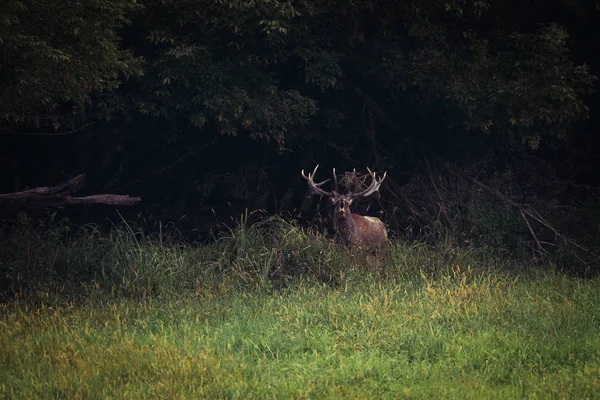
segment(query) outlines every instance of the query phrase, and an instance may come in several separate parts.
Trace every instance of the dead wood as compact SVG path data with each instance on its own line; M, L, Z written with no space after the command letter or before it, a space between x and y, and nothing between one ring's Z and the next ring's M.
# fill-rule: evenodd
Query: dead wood
M103 204L119 206L130 206L142 200L140 197L131 197L127 195L107 194L98 194L80 197L71 197L71 193L79 190L84 186L86 174L80 174L58 185L45 187L40 187L19 192L0 194L0 204L5 203L10 203L31 208L62 208L69 205L80 204Z
M498 190L494 189L478 180L451 168L451 173L479 187L485 191L496 196L498 198L517 210L528 229L535 243L534 255L536 252L541 260L548 254L547 250L543 247L544 242L540 241L532 226L531 221L535 221L553 233L556 239L560 239L566 244L573 246L595 257L599 256L593 253L562 233L557 229L548 221L540 215L538 211L530 204L516 202Z

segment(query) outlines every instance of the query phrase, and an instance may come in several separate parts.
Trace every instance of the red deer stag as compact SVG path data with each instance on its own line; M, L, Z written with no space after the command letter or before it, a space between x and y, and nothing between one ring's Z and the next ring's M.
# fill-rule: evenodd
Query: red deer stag
M345 194L338 193L338 184L335 169L333 169L334 185L334 190L330 192L325 191L320 187L330 179L319 183L313 181L318 165L317 165L312 173L305 175L304 170L301 171L302 175L308 182L309 187L313 193L329 197L334 206L333 221L336 235L345 245L354 245L365 248L373 249L379 247L387 242L387 231L384 224L379 218L359 215L350 212L350 206L355 199L368 196L378 191L382 182L386 176L387 172L378 180L375 173L368 170L372 180L369 186L365 190L358 192L349 192Z

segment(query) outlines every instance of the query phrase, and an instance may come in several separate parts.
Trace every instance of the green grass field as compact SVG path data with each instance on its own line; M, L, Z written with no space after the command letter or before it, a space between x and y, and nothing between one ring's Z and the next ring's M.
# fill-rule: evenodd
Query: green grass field
M10 276L11 295L0 304L0 399L179 398L448 398L467 399L506 398L573 399L600 398L600 278L575 278L547 266L520 268L478 251L400 243L379 258L356 257L316 234L286 223L272 222L249 227L243 224L224 239L206 245L182 246L144 237L126 229L105 237L96 231L68 241L21 230L2 237L1 250L10 249L11 264L30 272L29 278ZM54 258L45 258L48 248L53 249Z

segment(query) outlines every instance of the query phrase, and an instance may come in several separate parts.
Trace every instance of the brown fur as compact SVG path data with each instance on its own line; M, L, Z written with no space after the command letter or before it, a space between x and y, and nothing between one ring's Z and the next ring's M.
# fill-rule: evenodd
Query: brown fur
M383 222L379 219L375 217L363 216L357 214L351 213L349 207L352 201L344 197L335 199L334 224L336 235L344 244L371 249L380 247L387 242L387 231Z
M376 178L376 173L369 170L369 175L372 179L370 184L364 190L357 192L349 192L345 194L341 194L338 190L338 184L335 169L333 170L334 186L334 190L330 191L325 191L321 187L326 181L316 184L313 179L318 167L318 164L311 174L305 175L304 170L301 171L302 176L307 180L310 188L313 193L329 197L335 208L333 218L336 235L344 244L354 246L370 249L378 248L387 243L387 231L382 221L375 217L369 217L351 213L350 206L354 199L365 197L377 192L382 182L386 176L386 172L378 181Z

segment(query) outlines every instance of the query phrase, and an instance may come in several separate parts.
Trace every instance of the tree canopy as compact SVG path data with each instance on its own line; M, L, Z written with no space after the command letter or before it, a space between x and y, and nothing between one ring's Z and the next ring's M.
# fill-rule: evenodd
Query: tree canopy
M135 0L49 1L29 1L7 0L0 5L0 92L4 93L0 100L0 112L5 127L12 128L51 125L57 130L63 121L94 107L92 99L103 92L112 91L120 85L124 79L142 74L140 60L129 50L121 47L120 28L129 23L127 18L138 5Z
M594 78L586 64L578 65L569 58L568 31L556 22L541 19L533 26L524 26L531 16L525 10L513 17L506 2L492 1L334 1L211 1L179 0L45 1L39 2L10 0L3 3L0 30L2 81L3 101L0 107L6 125L21 126L46 120L58 127L68 114L91 112L102 117L101 108L169 119L181 127L203 129L230 136L242 131L255 138L274 139L283 146L287 136L307 135L306 128L331 99L337 104L353 100L345 89L360 88L393 115L436 111L450 129L459 123L464 129L500 135L506 140L523 141L535 148L543 136L567 136L569 124L586 118L589 111L582 97L593 89ZM533 2L520 7L534 14L540 6ZM133 78L120 92L117 88Z

